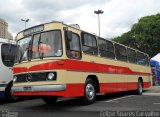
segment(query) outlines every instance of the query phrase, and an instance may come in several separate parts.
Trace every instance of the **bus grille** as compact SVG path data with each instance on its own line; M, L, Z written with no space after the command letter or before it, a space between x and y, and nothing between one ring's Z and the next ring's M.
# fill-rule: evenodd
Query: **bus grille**
M17 83L24 82L30 82L43 81L47 81L48 80L47 77L48 73L51 73L49 72L41 72L37 73L30 73L24 74L16 75L17 79L15 82ZM55 71L54 74L56 74ZM56 80L55 78L54 80Z

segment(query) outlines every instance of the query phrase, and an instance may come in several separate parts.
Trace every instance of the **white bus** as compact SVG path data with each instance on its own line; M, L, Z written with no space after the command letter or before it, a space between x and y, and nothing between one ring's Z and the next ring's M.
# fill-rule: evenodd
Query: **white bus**
M8 101L12 101L16 99L17 98L12 95L12 93L11 88L13 84L12 79L13 81L12 65L13 67L14 62L16 49L16 45L15 41L7 39L4 39L0 38L0 98L2 99L6 99Z

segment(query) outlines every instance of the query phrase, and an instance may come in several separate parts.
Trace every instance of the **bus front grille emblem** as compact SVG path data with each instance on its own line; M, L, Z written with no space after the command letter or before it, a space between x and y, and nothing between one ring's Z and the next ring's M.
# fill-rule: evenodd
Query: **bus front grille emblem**
M29 74L27 74L26 77L26 81L29 82L32 80L32 76Z

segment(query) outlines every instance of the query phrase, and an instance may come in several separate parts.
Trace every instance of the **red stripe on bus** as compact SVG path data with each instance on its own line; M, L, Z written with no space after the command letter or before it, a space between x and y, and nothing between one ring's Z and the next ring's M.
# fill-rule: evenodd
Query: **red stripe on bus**
M67 84L67 87L65 91L55 91L51 92L53 91L47 92L43 91L35 92L14 92L12 93L16 96L55 96L70 97L74 97L83 96L84 94L84 84ZM136 90L137 88L137 82L130 82L126 83L101 83L100 86L100 93L109 93L118 92L132 90ZM152 85L151 84L150 82L144 82L143 84L145 89L146 88L147 88Z
M125 83L101 83L100 86L100 93L109 93L116 92L125 91L132 90L136 90L138 86L137 85L138 82L129 82ZM144 88L147 88L151 86L151 83L149 82L144 82L143 85Z
M24 72L36 71L47 70L67 70L88 72L92 72L107 73L120 74L137 75L151 75L151 73L141 72L132 71L132 70L127 67L118 66L102 64L88 62L73 60L59 60L64 62L64 64L58 64L58 61L55 61L41 64L30 67L29 68L25 67L13 67L13 70L14 74Z

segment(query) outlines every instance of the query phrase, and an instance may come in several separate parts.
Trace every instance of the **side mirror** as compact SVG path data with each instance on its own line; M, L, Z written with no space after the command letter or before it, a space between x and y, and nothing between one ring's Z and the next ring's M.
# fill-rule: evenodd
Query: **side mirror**
M66 38L68 41L72 41L72 32L70 31L66 31Z

